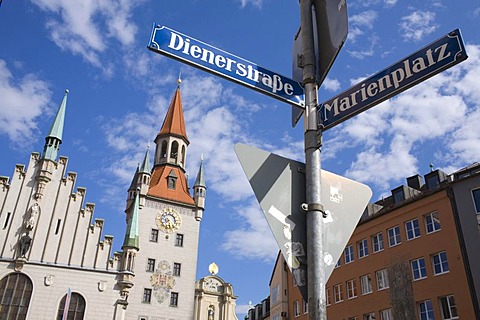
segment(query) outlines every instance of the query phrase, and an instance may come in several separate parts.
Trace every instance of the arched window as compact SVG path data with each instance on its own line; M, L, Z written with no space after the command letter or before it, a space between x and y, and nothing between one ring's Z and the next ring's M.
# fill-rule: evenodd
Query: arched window
M171 150L170 154L171 162L175 163L179 163L177 162L178 156L178 143L179 142L175 141L172 143Z
M167 141L164 140L162 143L161 150L160 158L163 159L165 159L167 156Z
M185 159L186 149L184 145L182 146L181 161L181 165L184 166L185 166Z
M17 320L21 320L26 319L26 317L32 293L32 281L25 275L21 273L12 273L3 278L0 282L0 319Z
M85 306L86 306L85 299L79 293L72 292L71 295L70 300L68 304L68 313L65 319L70 320L84 320ZM61 299L57 315L57 320L62 320L63 318L67 297L68 293Z

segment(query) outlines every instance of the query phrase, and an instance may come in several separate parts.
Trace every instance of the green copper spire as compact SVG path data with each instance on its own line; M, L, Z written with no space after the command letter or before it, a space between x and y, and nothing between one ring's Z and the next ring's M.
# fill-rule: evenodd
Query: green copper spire
M142 165L140 167L139 172L149 174L151 174L151 168L149 156L149 150L150 144L149 146L148 144L147 149Z
M66 88L65 94L49 133L45 139L46 142L44 147L43 158L46 159L55 161L56 160L60 144L62 143L63 130L66 110L67 95L70 91Z
M137 187L137 192L135 197L135 201L133 205L133 210L131 214L131 218L127 227L126 233L123 245L123 247L130 247L134 248L139 249L139 224L138 220L139 216L139 190Z
M195 187L202 187L206 188L205 180L204 176L203 161L203 155L202 157L199 170L197 174L196 180L194 186Z

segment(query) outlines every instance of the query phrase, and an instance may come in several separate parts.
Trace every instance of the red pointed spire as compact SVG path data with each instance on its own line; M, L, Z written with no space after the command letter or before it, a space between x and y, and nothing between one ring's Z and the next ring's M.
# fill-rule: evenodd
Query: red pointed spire
M170 135L177 136L183 138L189 145L189 139L188 141L185 125L180 89L178 86L169 107L161 129L156 138L166 135Z

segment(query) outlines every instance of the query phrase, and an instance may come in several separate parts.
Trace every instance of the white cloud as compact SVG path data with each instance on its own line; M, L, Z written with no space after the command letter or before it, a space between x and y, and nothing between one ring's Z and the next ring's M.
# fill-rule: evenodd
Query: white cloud
M367 29L372 29L374 21L377 19L378 15L377 11L370 10L369 11L365 11L359 14L353 16L349 18L349 23L353 25L354 26L361 26L369 28Z
M47 19L46 26L54 43L64 50L80 56L93 65L103 70L105 75L111 76L112 72L112 65L100 60L100 54L106 50L108 45L112 40L116 40L123 46L128 46L133 44L137 30L137 26L131 21L133 9L143 1L112 0L104 1L87 0L83 1L56 0L42 0L38 1L31 1L42 10L51 14ZM106 24L101 22L106 20ZM99 19L100 16L105 19Z
M264 0L239 0L243 9L245 7L248 5L251 5L255 7L261 8Z
M339 90L341 86L340 87L340 82L336 79L332 79L328 77L326 77L321 87L322 88L328 91L332 91L334 92Z
M434 32L438 28L438 24L435 23L435 13L428 11L414 11L409 15L402 17L400 24L400 32L405 41L417 41L422 40L426 36Z
M33 136L38 132L37 123L38 117L47 112L51 111L46 107L50 103L51 93L48 83L32 74L27 74L22 77L14 77L14 74L18 74L18 70L12 72L8 67L5 61L0 59L0 95L1 99L0 106L0 134L6 134L15 147L21 147L26 149L31 148L37 137Z
M262 211L255 198L249 204L236 207L235 210L238 215L243 218L244 225L234 230L225 232L225 238L222 247L226 251L234 253L237 258L257 259L272 262L274 261L278 253L278 247Z

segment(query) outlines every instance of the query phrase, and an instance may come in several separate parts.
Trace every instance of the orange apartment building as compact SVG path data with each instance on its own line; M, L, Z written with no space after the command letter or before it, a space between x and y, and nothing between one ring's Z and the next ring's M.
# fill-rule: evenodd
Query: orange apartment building
M327 319L332 320L399 320L480 319L479 303L480 283L480 164L476 163L449 176L438 170L432 171L423 177L417 175L407 178L407 185L393 189L391 196L369 205L346 247L327 283ZM295 284L282 256L279 254L270 282L270 310L262 309L263 315L257 311L246 316L250 320L270 319L275 320L308 320L308 308Z

